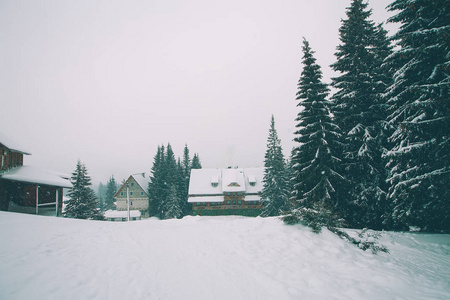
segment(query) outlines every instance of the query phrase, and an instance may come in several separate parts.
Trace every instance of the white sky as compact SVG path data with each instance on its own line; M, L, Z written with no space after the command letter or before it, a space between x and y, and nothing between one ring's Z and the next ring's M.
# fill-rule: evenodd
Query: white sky
M0 131L17 141L34 155L25 157L25 164L37 165L68 173L72 172L78 158L85 162L94 182L105 182L113 173L118 181L132 173L149 171L158 145L171 143L176 156L181 156L186 142L192 154L198 151L203 167L226 167L230 165L245 167L263 166L271 115L275 116L276 127L286 155L290 153L297 111L295 95L301 70L301 47L303 35L309 41L323 70L326 83L333 76L329 67L335 60L334 53L338 43L338 29L351 0L231 0L223 1L201 0L129 0L125 1L76 0L0 0ZM383 22L392 14L384 10L391 0L371 0L374 21ZM389 24L387 29L394 30L395 26Z

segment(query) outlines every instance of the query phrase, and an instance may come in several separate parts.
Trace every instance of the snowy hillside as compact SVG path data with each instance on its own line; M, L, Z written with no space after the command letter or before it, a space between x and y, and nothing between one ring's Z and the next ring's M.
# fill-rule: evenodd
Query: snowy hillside
M450 236L403 233L383 233L382 241L390 250L391 254L381 253L376 255L356 249L327 231L317 235L300 226L286 226L276 218L212 217L187 217L181 220L161 221L154 219L124 223L76 220L0 212L0 299L228 299L450 299Z

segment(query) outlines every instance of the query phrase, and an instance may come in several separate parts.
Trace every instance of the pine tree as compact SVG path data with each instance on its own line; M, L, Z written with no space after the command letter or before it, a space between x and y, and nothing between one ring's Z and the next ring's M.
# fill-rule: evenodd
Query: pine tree
M63 215L65 217L81 219L88 219L103 220L104 218L99 209L98 206L97 198L94 191L90 187L91 183L91 179L84 164L78 161L75 171L73 172L70 180L73 186L68 193L70 200L68 201L66 209Z
M165 198L164 175L164 164L165 160L164 155L164 146L158 146L157 152L154 158L153 167L152 165L150 180L148 188L149 202L149 216L153 216L160 217L160 213L161 199Z
M178 218L182 216L182 212L179 204L179 200L177 194L176 188L174 184L171 184L168 190L167 200L166 198L162 205L162 219L169 219Z
M397 51L386 59L386 65L396 69L393 83L386 92L386 97L391 108L388 120L396 131L389 137L394 147L386 154L387 164L390 171L388 181L390 185L388 196L393 203L393 212L391 218L394 229L406 229L410 226L415 226L427 231L450 231L450 77L450 0L396 0L389 6L389 10L398 12L388 21L400 23L400 29L393 37L397 42Z
M187 190L185 176L185 172L180 159L179 157L177 161L176 190L179 202L179 206L182 212L182 216L184 216L188 214L188 204L187 200L188 200Z
M110 210L110 209L114 210L116 209L115 205L115 201L114 196L116 194L117 190L117 185L113 175L111 176L107 183L106 187L105 198L105 210Z
M99 207L100 211L104 211L105 209L105 201L106 195L105 197L106 192L106 188L104 184L100 182L99 186L98 187L98 199Z
M271 125L269 131L269 135L267 143L267 147L264 164L265 168L264 172L262 196L261 196L263 207L261 215L265 217L272 216L278 216L288 209L288 204L289 194L288 187L288 183L286 163L282 151L281 142L276 131L274 118L272 114Z
M198 153L195 153L193 157L192 162L191 169L201 169L202 167L199 157Z
M183 173L184 187L185 189L183 193L183 197L182 197L185 204L182 208L183 212L183 215L188 215L192 214L192 209L191 205L186 201L188 201L189 185L190 181L191 165L191 160L189 156L189 150L187 144L186 144L183 151L183 156L182 165Z
M302 62L304 66L298 85L297 100L299 100L298 106L303 108L297 115L296 136L293 140L300 144L294 151L293 161L294 167L294 190L292 194L293 199L303 207L310 208L321 206L336 209L341 207L335 192L339 185L343 183L344 179L340 172L341 159L336 156L339 152L339 139L341 135L338 126L334 124L328 107L329 103L326 99L328 92L327 85L321 82L322 74L320 67L316 62L308 42L304 38L303 45L303 58Z
M353 0L346 13L347 19L343 20L339 31L341 43L337 48L336 56L338 60L332 65L332 69L341 73L338 77L333 78L333 86L338 90L333 96L333 112L336 124L340 127L344 135L343 144L345 171L343 175L351 181L346 195L350 201L345 213L345 217L353 227L370 227L380 229L382 225L382 213L381 208L385 202L386 190L386 170L381 157L386 148L386 106L381 95L390 81L389 72L381 66L384 59L391 53L392 49L387 37L386 32L381 25L376 26L369 18L371 14L363 0Z

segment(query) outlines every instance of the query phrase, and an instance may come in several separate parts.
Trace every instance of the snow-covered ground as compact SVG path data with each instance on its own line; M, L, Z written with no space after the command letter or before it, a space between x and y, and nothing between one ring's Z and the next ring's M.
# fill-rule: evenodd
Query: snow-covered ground
M78 220L0 212L0 299L235 299L450 299L450 236L412 233L382 233L381 242L389 248L390 254L382 253L375 255L360 250L325 230L318 236L300 225L288 226L275 218L216 217L187 217L181 220L160 221L155 219L120 223Z

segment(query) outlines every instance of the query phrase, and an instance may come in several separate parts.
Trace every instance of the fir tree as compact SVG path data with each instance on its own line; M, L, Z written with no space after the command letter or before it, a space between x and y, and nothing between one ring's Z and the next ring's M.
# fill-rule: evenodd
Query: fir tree
M98 187L98 196L99 202L98 200L99 206L100 211L104 211L105 209L105 201L106 195L105 197L106 192L106 188L104 184L100 182L99 186Z
M450 80L450 0L396 0L389 6L389 10L398 12L388 21L400 23L400 29L393 37L397 42L398 50L386 59L386 65L396 69L393 83L386 92L386 97L391 108L388 120L396 131L389 137L394 147L386 154L387 164L390 171L388 181L390 185L388 196L393 203L391 222L395 229L406 229L410 226L415 226L428 231L450 231Z
M191 169L201 169L202 167L199 157L198 153L195 153L193 157L192 162Z
M167 198L165 200L162 205L162 209L161 218L164 219L169 219L178 218L182 216L182 212L179 204L179 200L177 194L176 188L174 184L173 184L169 186Z
M98 206L97 198L94 191L90 187L91 183L91 179L87 172L85 165L78 161L75 171L73 172L70 180L73 186L68 193L70 200L68 201L66 209L64 213L64 217L83 219L88 219L103 220L104 218L99 209Z
M271 125L269 131L269 135L267 143L267 147L264 164L265 168L264 173L262 194L261 198L263 206L261 216L267 217L270 216L280 216L288 207L288 201L289 197L287 173L286 168L286 163L282 151L281 142L276 131L274 118L272 114Z
M337 48L336 56L338 60L332 65L332 69L341 73L338 77L333 78L333 86L338 90L333 96L333 112L336 124L340 127L344 135L343 144L345 170L344 174L350 181L349 189L346 194L350 204L345 210L345 217L353 227L370 227L380 229L382 225L381 211L386 195L386 170L382 159L382 155L386 148L386 134L385 130L386 106L381 96L390 81L389 72L381 67L384 59L390 54L392 50L385 31L381 25L377 26L369 18L371 14L363 0L353 0L346 13L347 19L343 20L339 31L341 43Z
M184 207L182 207L183 211L183 215L187 215L192 214L192 209L191 205L187 202L188 200L189 185L190 181L191 164L191 160L189 154L189 150L187 144L186 144L184 148L183 153L182 167L183 173L184 187L185 189L183 195L183 201L185 201L185 203Z
M165 198L164 173L164 164L165 160L164 155L164 146L158 146L157 152L154 158L153 167L152 165L150 180L148 188L149 202L149 216L153 216L160 217L160 213L161 199Z
M292 195L293 199L303 207L312 208L318 203L323 207L338 208L340 204L335 194L338 185L344 183L339 167L342 161L336 156L339 151L339 139L341 135L338 126L334 124L328 107L329 103L326 99L328 91L327 85L321 82L322 74L320 67L316 62L308 42L304 38L303 45L303 58L302 62L304 66L298 85L297 99L299 102L297 106L302 107L296 119L298 128L294 139L299 145L294 151L293 161L294 167L294 189Z
M113 175L111 176L106 185L105 200L105 210L113 209L114 210L116 209L115 205L115 201L114 196L116 194L117 190L117 185Z

